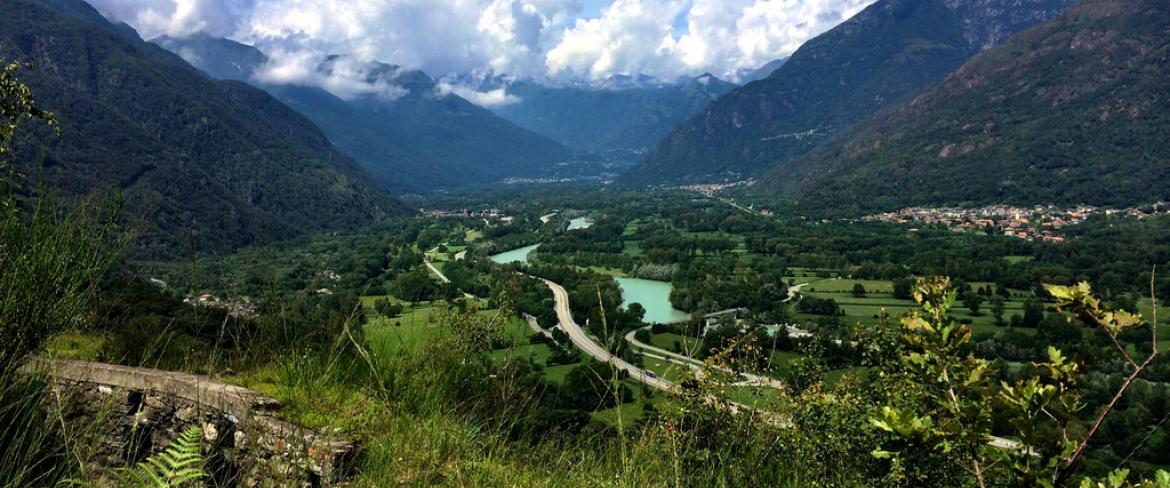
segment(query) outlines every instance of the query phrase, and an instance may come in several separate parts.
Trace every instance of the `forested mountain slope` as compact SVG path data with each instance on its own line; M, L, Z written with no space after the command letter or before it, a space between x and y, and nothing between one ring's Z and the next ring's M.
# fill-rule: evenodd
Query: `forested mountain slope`
M287 237L311 230L341 229L366 224L388 214L404 212L402 205L381 190L353 160L337 152L312 123L267 94L239 82L215 82L167 51L138 39L132 28L110 24L84 2L67 0L0 0L0 59L30 62L34 67L21 72L42 106L56 113L60 123L60 138L43 129L24 136L16 152L18 167L34 181L42 176L50 189L68 198L120 190L125 196L128 218L141 220L140 252L154 256L173 256L195 251L223 251L260 241Z
M572 158L572 152L560 144L522 128L454 94L441 91L435 81L425 73L382 63L365 63L339 56L328 58L315 68L322 77L329 76L333 63L347 63L347 68L357 67L369 77L361 82L402 90L392 96L377 93L361 94L345 100L319 87L301 83L260 82L255 75L268 61L268 57L254 48L230 40L199 35L183 39L161 38L154 42L180 55L216 78L245 81L267 91L315 122L339 148L356 159L389 188L414 191L493 183L509 177L531 177L540 175L556 164Z
M979 51L995 45L1021 29L1063 12L1074 0L880 0L851 19L802 45L788 61L765 79L751 83L716 100L708 108L674 130L641 165L626 176L629 183L649 183L741 180L783 163L821 143L843 127L860 120L939 81Z
M828 210L851 213L921 204L1038 203L1134 205L1170 198L1170 50L1170 3L1165 0L1086 0L1063 16L1018 34L1003 45L977 56L942 83L904 106L857 128L856 133L817 150L792 168L781 168L766 178L764 188L793 190L800 206L808 210Z

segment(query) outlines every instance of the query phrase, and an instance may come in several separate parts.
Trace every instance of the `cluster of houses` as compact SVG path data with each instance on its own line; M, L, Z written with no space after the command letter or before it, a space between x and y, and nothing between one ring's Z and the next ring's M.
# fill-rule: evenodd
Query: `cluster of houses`
M210 293L204 293L194 296L185 298L183 302L189 305L198 306L226 311L230 316L240 318L248 318L256 315L256 308L254 304L246 298L241 298L231 299L218 297Z
M465 208L456 210L428 209L419 208L418 211L421 216L428 218L480 218L498 220L506 222L513 220L511 216L507 216L499 210L494 208L488 209L474 210Z
M1170 211L1170 205L1166 201L1150 205L1120 209L1114 209L1083 205L1067 208L1050 205L1037 205L1029 207L1019 207L1007 205L995 205L976 208L963 208L945 207L939 208L911 207L892 212L866 216L860 220L901 223L922 223L942 225L956 232L981 232L999 234L1030 240L1063 243L1066 238L1061 233L1062 228L1082 222L1094 215L1120 216L1143 219Z
M753 186L757 181L753 179L722 183L711 183L695 184L670 187L668 189L687 190L697 192L709 197L714 197L718 192L729 189L744 186Z

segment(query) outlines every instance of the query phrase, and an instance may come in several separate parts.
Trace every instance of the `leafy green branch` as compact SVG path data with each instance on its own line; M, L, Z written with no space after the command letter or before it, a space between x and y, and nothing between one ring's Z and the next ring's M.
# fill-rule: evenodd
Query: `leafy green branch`
M1156 307L1151 324L1153 345L1149 355L1139 362L1133 358L1118 336L1146 324L1140 316L1129 312L1109 310L1094 296L1087 282L1070 287L1046 285L1059 310L1069 313L1070 325L1076 320L1101 329L1111 340L1127 363L1128 375L1109 401L1097 414L1090 428L1083 435L1073 435L1069 429L1085 406L1078 388L1084 368L1053 346L1047 349L1047 361L1031 364L1041 373L1012 384L994 382L989 373L989 362L970 353L971 328L948 316L957 298L947 278L918 279L914 297L922 309L902 317L899 338L905 350L896 363L883 365L885 375L896 382L895 394L870 417L870 424L891 437L871 454L878 458L890 460L890 481L912 485L927 480L939 485L938 473L948 465L962 465L979 486L986 486L992 468L1000 468L994 475L1014 480L1019 485L1050 487L1066 485L1098 429L1139 376L1154 362L1158 355ZM1009 422L1018 441L991 437L992 413L998 409ZM1104 480L1085 482L1105 487L1127 486L1128 471L1117 470ZM1045 424L1054 424L1060 429L1060 439L1050 440L1045 436ZM1140 486L1164 486L1165 471Z
M1149 354L1140 364L1135 360L1118 338L1120 334L1143 325L1143 319L1138 315L1123 310L1113 311L1103 306L1098 298L1092 295L1090 285L1084 281L1073 287L1047 285L1046 289L1057 301L1059 310L1071 312L1070 322L1074 317L1087 324L1098 326L1108 335L1126 362L1132 370L1115 393L1111 400L1101 410L1083 439L1071 449L1062 465L1057 468L1055 480L1057 485L1067 480L1079 463L1090 442L1106 418L1114 409L1133 383L1159 355L1157 340L1157 296L1155 292L1154 277L1155 273L1151 273L1150 291L1154 307L1150 324L1152 346Z

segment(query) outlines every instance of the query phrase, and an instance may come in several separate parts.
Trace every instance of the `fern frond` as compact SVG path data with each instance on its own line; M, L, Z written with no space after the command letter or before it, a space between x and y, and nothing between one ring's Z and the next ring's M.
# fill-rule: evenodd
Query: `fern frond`
M202 429L194 426L177 437L166 450L158 453L137 464L135 469L122 470L118 476L126 485L144 488L168 488L177 487L207 477L208 473L202 467L204 460L201 443Z

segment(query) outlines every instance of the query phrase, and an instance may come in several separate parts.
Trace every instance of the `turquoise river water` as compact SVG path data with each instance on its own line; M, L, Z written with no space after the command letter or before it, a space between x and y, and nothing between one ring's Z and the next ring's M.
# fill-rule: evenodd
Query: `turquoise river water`
M668 282L631 278L620 277L615 279L621 288L624 307L631 303L640 303L646 310L646 314L643 320L647 323L666 323L685 319L689 317L687 313L674 308L669 301L669 296L673 288L672 284Z

